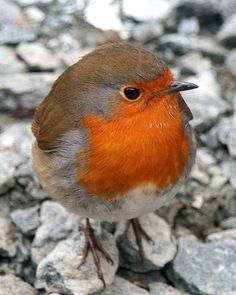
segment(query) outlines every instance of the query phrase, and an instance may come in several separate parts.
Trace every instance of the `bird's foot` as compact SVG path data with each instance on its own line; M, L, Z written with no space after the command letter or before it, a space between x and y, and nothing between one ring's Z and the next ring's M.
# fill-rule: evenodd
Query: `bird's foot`
M127 221L126 226L124 233L125 236L127 236L128 230L130 227L131 225L132 227L136 241L139 251L140 256L142 261L143 262L145 254L144 256L143 242L142 241L143 239L150 243L154 244L154 242L152 239L146 232L141 225L138 219L139 218L134 218Z
M97 272L98 278L103 282L104 288L106 285L101 267L100 257L99 256L98 251L103 255L108 262L112 264L114 263L112 259L108 253L106 252L101 243L96 237L94 233L94 229L92 227L88 218L86 218L86 223L83 229L85 236L85 245L83 250L82 259L78 267L79 268L85 263L88 256L89 252L91 252Z

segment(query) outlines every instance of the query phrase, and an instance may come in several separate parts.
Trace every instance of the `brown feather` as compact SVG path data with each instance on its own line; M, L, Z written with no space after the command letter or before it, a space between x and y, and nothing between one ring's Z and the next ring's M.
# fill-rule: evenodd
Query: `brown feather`
M180 110L186 117L188 121L190 121L194 118L193 117L192 113L190 109L184 100L181 94L179 93L177 93L178 101Z

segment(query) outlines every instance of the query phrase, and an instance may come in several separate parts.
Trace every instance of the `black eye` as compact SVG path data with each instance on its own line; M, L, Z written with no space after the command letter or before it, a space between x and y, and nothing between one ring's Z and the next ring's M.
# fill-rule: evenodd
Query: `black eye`
M132 100L137 100L135 99L139 98L140 94L140 90L136 88L131 87L127 87L124 89L124 93L127 99Z

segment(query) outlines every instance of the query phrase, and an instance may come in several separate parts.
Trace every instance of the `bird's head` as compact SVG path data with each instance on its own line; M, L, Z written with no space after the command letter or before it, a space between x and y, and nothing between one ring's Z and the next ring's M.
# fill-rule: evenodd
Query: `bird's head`
M112 43L100 47L84 57L76 64L68 70L69 80L71 85L67 85L67 90L73 89L72 97L78 98L73 100L73 104L77 104L86 115L99 114L108 119L127 117L131 116L136 113L145 110L148 105L153 104L157 107L159 102L172 94L196 88L198 86L192 83L175 81L172 73L163 60L144 49L136 47L123 43ZM160 103L159 108L163 107Z

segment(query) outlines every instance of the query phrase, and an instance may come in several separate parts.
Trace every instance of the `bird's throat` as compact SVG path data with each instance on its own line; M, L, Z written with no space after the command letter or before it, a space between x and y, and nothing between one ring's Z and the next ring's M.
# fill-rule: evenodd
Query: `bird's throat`
M178 181L188 160L190 151L190 143L183 126L181 115L178 104L177 99L173 101L173 96L168 103L168 100L163 101L163 107L159 106L148 109L133 117L122 120L106 121L96 116L92 116L86 117L83 121L84 127L88 129L90 137L89 141L89 149L78 153L77 162L77 179L89 193L105 199L113 199L119 196L123 196L131 189L150 183L155 184L159 190L163 190L172 184Z

